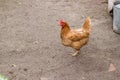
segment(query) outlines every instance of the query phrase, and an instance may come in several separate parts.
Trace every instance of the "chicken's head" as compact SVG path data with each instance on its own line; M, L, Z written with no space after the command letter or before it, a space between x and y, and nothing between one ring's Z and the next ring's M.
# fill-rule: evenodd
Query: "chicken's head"
M62 28L68 25L65 21L61 20L60 19L59 24Z

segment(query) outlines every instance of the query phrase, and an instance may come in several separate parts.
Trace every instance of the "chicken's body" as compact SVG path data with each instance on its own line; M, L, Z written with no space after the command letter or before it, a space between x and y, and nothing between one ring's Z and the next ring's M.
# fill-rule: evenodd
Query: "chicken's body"
M75 56L78 54L78 53L81 47L87 43L89 39L90 30L91 30L90 20L91 19L87 18L84 23L82 28L74 30L72 29L70 29L69 25L65 22L64 21L60 21L60 25L62 26L60 35L61 35L62 44L66 46L72 47L73 48L77 50L77 52L72 55Z

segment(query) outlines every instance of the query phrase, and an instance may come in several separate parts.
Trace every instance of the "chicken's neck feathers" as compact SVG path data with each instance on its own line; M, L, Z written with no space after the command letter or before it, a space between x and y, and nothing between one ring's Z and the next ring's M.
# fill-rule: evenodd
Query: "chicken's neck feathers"
M64 35L68 35L66 34L71 30L69 26L66 26L62 28L61 31L61 37L66 36Z

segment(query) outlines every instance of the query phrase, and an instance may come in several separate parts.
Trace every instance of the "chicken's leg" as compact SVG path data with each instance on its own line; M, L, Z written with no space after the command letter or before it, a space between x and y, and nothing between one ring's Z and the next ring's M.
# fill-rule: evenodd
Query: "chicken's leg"
M79 53L79 51L77 51L71 55L74 57L77 56Z

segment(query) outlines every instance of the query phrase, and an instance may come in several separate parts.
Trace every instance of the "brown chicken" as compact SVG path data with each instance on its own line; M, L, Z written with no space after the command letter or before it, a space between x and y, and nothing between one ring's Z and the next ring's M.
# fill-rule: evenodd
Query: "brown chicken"
M63 45L71 47L75 49L77 51L71 55L74 56L76 56L79 52L80 48L85 45L88 41L89 40L89 36L91 29L91 23L90 18L86 18L86 19L82 27L83 28L77 29L75 30L70 28L67 22L66 22L62 20L59 21L59 23L61 27L61 31L60 35L61 37L61 41Z

